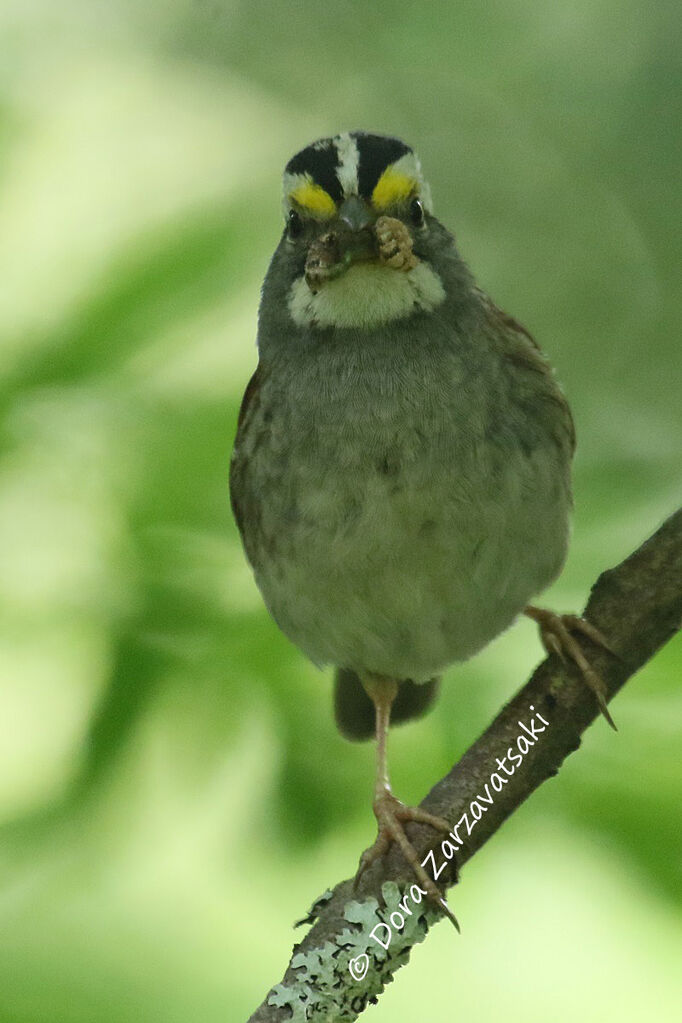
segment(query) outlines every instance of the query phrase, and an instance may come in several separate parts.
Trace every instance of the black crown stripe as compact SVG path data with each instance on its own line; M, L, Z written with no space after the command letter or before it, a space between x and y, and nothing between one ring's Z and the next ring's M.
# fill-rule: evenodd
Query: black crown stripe
M391 164L413 150L398 138L362 132L350 132L359 152L358 191L362 197L369 199L383 171ZM307 174L338 203L343 197L342 190L337 175L339 164L338 153L333 139L329 138L313 143L293 156L286 166L285 171L292 174Z
M359 194L366 199L370 199L372 192L383 172L389 165L408 153L412 152L411 148L397 138L386 136L362 133L351 133L357 144L359 153L359 171L358 176Z
M313 180L319 185L337 202L342 199L342 190L336 174L338 163L338 155L331 139L324 141L323 146L318 143L309 146L302 150L293 157L286 166L286 172L294 174L309 174Z

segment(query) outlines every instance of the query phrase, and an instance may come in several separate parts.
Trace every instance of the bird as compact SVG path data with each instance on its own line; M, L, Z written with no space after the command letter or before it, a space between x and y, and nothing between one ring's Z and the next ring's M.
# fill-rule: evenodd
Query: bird
M475 655L524 613L537 622L546 650L574 659L608 721L604 686L584 655L574 633L608 646L600 632L582 617L547 611L531 602L559 575L567 556L572 506L571 468L576 434L568 402L545 355L524 325L498 307L475 280L452 234L435 216L431 192L414 149L398 137L357 130L318 139L293 155L283 173L283 231L264 278L258 315L258 365L244 392L230 465L230 501L243 546L265 604L280 629L316 666L333 668L336 725L349 740L375 737L377 757L373 807L378 826L376 842L362 854L355 880L396 842L431 899L458 926L441 890L429 879L403 827L414 820L448 832L449 822L398 800L391 788L386 757L389 725L417 717L433 706L444 670Z

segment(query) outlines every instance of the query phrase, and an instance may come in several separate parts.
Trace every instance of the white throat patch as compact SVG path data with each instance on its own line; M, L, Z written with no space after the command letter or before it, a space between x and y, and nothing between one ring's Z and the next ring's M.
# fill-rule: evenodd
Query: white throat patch
M404 318L418 310L431 311L441 304L446 296L439 275L423 260L407 272L371 263L360 263L350 267L338 278L325 282L318 292L312 293L303 276L295 280L290 290L288 304L292 318L297 325L307 327L374 327Z

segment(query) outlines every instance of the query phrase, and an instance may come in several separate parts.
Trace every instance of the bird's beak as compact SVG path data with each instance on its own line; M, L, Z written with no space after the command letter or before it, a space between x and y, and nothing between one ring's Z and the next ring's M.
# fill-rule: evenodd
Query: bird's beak
M338 217L339 225L338 243L340 256L347 265L352 262L367 260L376 256L376 243L371 228L375 219L366 202L358 196L351 196L344 200L339 209Z
M372 218L370 211L366 203L358 196L350 196L344 200L339 209L338 217L340 221L348 230L356 232L364 229L370 225Z
M319 238L311 243L305 265L305 279L311 291L315 293L327 282L343 275L352 264L359 262L377 261L378 257L378 247L374 229L375 217L369 206L359 196L351 196L344 200L339 209L337 217L328 230Z

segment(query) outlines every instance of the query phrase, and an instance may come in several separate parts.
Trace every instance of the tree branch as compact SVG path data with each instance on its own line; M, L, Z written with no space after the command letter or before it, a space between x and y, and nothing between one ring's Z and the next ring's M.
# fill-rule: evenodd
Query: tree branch
M448 820L462 844L458 848L454 837L448 849L428 826L408 825L409 835L422 860L434 849L434 857L425 861L430 874L445 864L437 882L444 887L457 881L446 857L454 846L460 868L541 783L557 773L565 758L580 746L580 735L598 715L596 700L573 666L552 655L539 666L530 679L456 765L428 794L420 806ZM248 1023L351 1022L378 996L400 966L407 962L411 946L422 939L439 915L423 897L398 850L394 849L367 871L355 893L349 880L343 881L319 900L306 922L317 922L295 950L282 983L273 988ZM593 587L584 615L601 630L618 657L579 636L590 662L606 684L608 699L679 629L682 617L682 508L667 520L657 532L619 566L602 574ZM512 762L508 752L523 756L522 763Z

